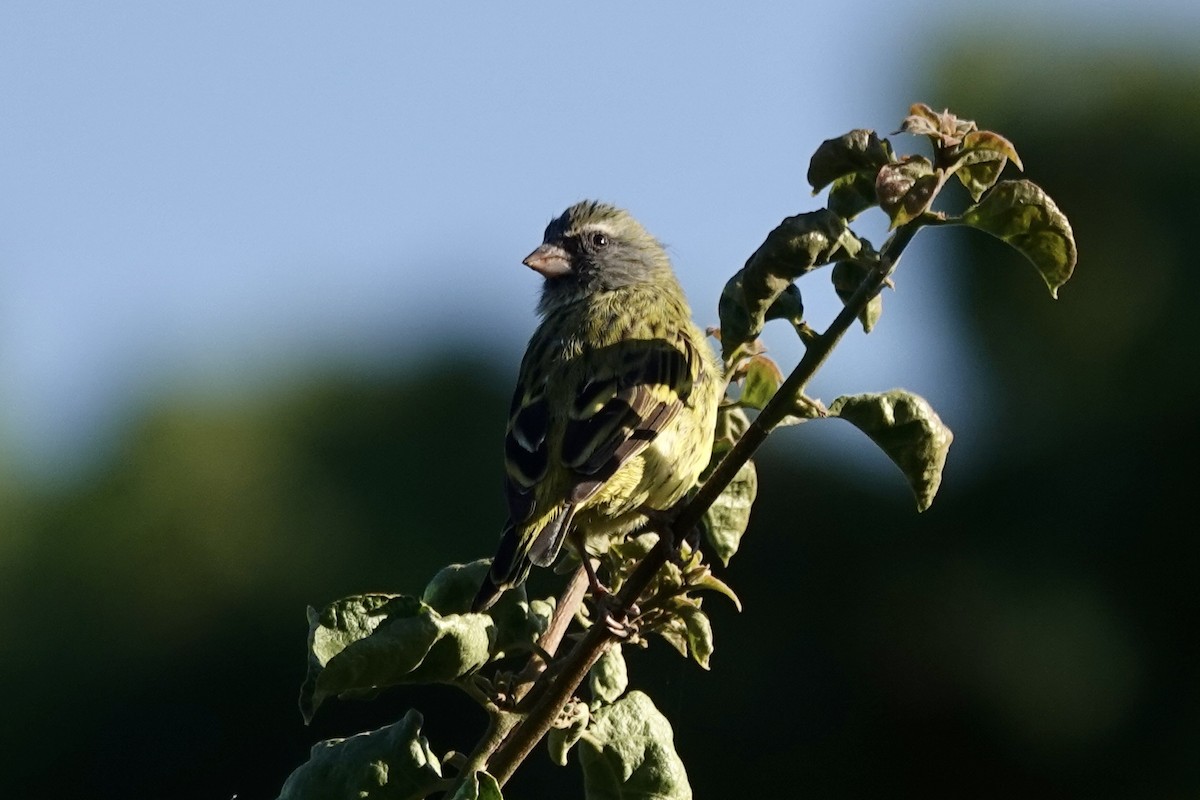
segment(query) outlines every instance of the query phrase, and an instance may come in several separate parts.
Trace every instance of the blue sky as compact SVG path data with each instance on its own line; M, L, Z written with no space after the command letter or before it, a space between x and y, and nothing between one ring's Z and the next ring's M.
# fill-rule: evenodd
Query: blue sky
M955 3L867 2L846 5L767 3L499 3L118 2L93 4L16 0L0 5L0 438L8 462L46 476L68 467L119 432L123 416L159 391L217 394L281 379L312 359L369 365L412 358L437 341L465 342L493 355L501 371L512 371L532 326L538 277L519 265L550 217L578 198L595 197L626 206L668 245L701 325L716 323L715 301L722 285L782 217L818 206L803 183L808 156L820 141L857 126L893 131L911 101L925 100L919 54L896 44L897 34L951 35L963 25L1011 29L1015 21L1077 37L1167 36L1200 42L1200 11L1184 0L1155 0L1120 10L1076 0L1045 11L1035 2L1004 3L1004 9L957 12ZM945 332L957 313L940 301L937 247L911 249L876 335L851 335L811 389L820 398L902 385L926 395L959 433L978 425L987 408L970 383L970 353ZM839 307L826 283L803 283L810 321L823 327ZM768 339L787 367L800 353L782 329ZM863 231L879 243L882 227ZM954 447L972 453L962 435Z

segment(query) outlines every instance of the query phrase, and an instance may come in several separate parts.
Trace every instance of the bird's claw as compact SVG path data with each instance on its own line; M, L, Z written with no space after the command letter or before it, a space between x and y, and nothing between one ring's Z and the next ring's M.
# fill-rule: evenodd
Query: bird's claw
M669 549L670 559L678 566L685 566L681 545L686 544L693 551L699 546L700 532L699 526L694 526L682 540L677 540L675 532L675 524L679 516L680 506L667 509L642 508L641 512L647 519L647 526L652 530L659 533L661 539Z
M626 607L621 604L618 598L605 589L602 593L594 594L594 600L596 607L597 617L614 637L624 640L631 640L635 638L639 629L637 624L634 620L640 615L640 610L636 604Z

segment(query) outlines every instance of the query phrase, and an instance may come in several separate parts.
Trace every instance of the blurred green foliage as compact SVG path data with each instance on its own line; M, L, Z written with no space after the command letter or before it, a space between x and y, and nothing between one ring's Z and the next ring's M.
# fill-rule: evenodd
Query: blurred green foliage
M273 793L315 738L300 726L296 697L304 666L305 607L369 588L421 587L454 553L476 558L493 548L502 507L497 477L506 393L486 365L453 357L385 378L333 376L228 407L170 401L140 421L111 462L81 483L49 495L21 494L9 483L14 500L0 505L0 527L6 547L0 554L0 635L2 683L13 691L0 732L0 763L17 787L41 787L48 778L90 786L89 797L162 794L171 785L183 796L205 797ZM266 768L265 752L292 745L282 763ZM260 741L268 728L282 736Z
M1192 233L1200 210L1200 168L1190 154L1200 130L1200 57L1133 47L1117 49L1015 36L1004 42L964 40L934 71L940 82L936 97L952 107L965 107L1020 144L1025 163L1073 222L1082 268L1054 304L1036 302L1038 289L1022 280L1027 265L997 242L964 233L952 269L963 277L973 338L994 380L986 391L1000 393L995 429L1022 431L1010 452L1063 446L1063 441L1105 436L1115 448L1159 425L1195 430L1188 418L1200 393L1200 371L1196 370L1197 339L1190 313L1195 244ZM956 68L969 52L972 69Z
M1200 164L1187 156L1200 131L1200 67L1139 56L964 41L940 66L928 100L983 121L1020 144L1023 159L1071 220L1081 249L1078 273L1052 303L1019 254L977 232L962 231L950 261L964 313L987 382L974 390L993 412L993 468L968 487L956 479L952 456L938 503L921 516L898 485L877 488L804 460L805 425L789 429L758 458L760 490L749 532L724 578L745 604L712 603L716 650L707 673L665 650L625 652L633 675L654 691L698 798L771 796L781 784L809 796L1128 797L1194 796L1200 789L1200 675L1197 670L1197 543L1191 529L1197 398L1196 339L1188 314ZM302 726L295 699L304 673L305 606L368 591L418 591L442 565L491 553L502 516L499 450L513 364L491 365L447 352L418 367L372 379L334 374L227 407L168 401L131 430L120 453L84 481L52 492L6 482L0 490L0 676L7 693L0 731L0 766L8 797L272 797L317 740L393 723L415 706L434 749L470 748L483 715L449 689L394 690L375 703L331 702L310 729ZM579 775L536 755L508 787L512 797L576 796Z

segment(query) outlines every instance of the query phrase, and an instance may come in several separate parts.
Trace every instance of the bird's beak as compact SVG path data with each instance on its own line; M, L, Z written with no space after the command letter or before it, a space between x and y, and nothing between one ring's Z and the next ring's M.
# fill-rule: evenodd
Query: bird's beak
M522 263L538 272L548 279L562 276L571 271L571 262L570 255L560 246L544 243L524 259Z

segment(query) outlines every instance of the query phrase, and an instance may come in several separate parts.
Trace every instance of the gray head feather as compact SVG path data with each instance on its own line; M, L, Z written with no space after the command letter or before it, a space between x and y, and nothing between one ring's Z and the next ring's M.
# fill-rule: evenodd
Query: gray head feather
M546 280L538 310L544 314L557 307L583 299L590 293L613 290L639 283L661 283L676 284L670 262L662 245L652 236L627 212L615 206L597 201L588 200L576 203L548 224L543 242L561 247L570 255L571 269L567 274Z

